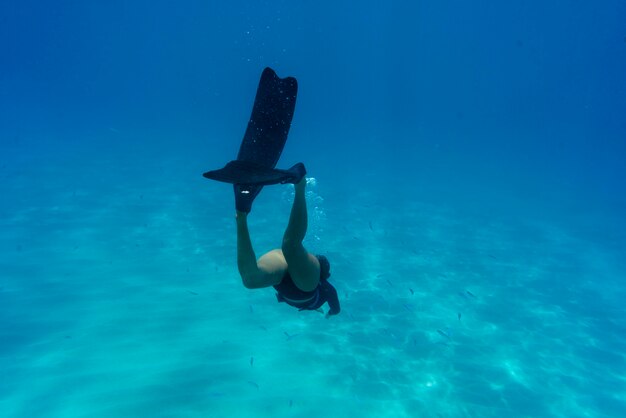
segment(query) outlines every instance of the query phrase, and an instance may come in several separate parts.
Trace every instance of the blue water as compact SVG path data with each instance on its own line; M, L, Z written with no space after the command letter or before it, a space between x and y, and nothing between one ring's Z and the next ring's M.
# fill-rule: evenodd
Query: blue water
M0 417L626 417L626 28L626 4L622 1L439 1L389 2L361 1L105 2L4 0L0 5ZM277 304L272 289L246 290L238 277L232 188L201 178L201 172L219 167L235 156L249 116L259 75L266 65L299 80L298 104L280 167L304 160L309 174L307 193L310 220L306 248L329 257L343 312L331 318ZM292 185L266 187L255 202L249 223L257 255L279 246L293 195Z

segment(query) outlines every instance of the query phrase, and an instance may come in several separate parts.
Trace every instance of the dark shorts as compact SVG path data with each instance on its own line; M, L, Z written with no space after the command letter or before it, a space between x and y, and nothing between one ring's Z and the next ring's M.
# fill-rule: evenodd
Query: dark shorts
M292 306L301 310L311 310L318 309L324 302L320 303L320 295L319 286L312 292L306 292L312 294L309 298L305 299L291 299L284 296L281 293L277 292L276 295L278 302L284 302L291 306Z
M279 284L274 286L277 293L276 295L278 302L284 302L300 310L315 310L319 308L330 299L333 299L332 294L336 294L332 285L320 277L320 281L318 285L313 291L307 292L300 290L295 284L287 271Z

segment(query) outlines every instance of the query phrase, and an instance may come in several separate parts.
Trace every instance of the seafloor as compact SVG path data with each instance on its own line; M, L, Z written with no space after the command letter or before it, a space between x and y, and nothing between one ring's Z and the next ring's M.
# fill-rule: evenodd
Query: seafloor
M137 153L122 160L96 152L48 157L15 151L1 162L0 257L0 415L4 417L318 417L626 417L625 318L623 278L625 274L623 220L598 210L558 212L558 205L545 205L539 197L484 191L478 202L446 200L446 184L375 182L367 176L334 183L330 175L318 176L309 189L310 232L307 244L312 251L327 253L332 265L332 281L339 290L343 312L330 320L316 312L300 312L276 301L272 290L245 290L236 269L234 217L231 188L201 179L204 161L161 160ZM256 202L249 221L257 254L278 246L287 218L292 185L266 188ZM421 190L403 195L411 186Z

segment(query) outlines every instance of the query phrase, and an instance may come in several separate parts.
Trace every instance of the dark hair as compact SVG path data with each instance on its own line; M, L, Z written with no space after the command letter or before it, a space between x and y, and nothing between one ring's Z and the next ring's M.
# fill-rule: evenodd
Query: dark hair
M320 264L320 276L321 280L327 280L330 276L330 264L327 258L323 255L318 255L316 256Z

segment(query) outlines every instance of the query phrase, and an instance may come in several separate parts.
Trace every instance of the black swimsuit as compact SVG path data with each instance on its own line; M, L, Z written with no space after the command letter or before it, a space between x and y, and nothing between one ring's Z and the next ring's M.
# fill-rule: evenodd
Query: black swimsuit
M329 315L335 315L340 312L340 306L336 290L327 280L320 278L320 282L316 289L312 291L306 292L299 289L295 284L287 271L279 284L274 286L277 292L276 295L278 302L284 302L301 310L315 310L320 308L324 303L328 302L330 308Z

